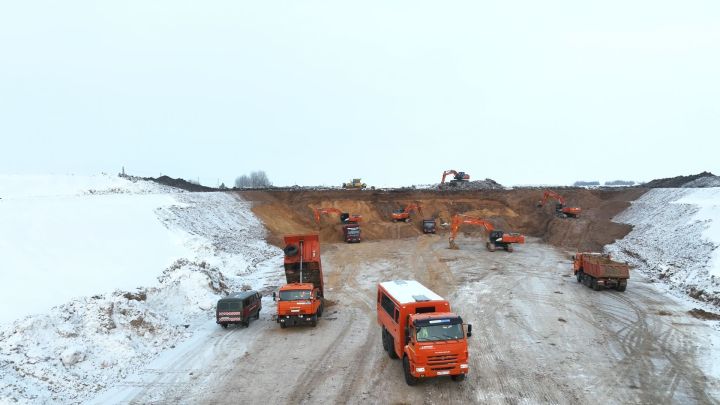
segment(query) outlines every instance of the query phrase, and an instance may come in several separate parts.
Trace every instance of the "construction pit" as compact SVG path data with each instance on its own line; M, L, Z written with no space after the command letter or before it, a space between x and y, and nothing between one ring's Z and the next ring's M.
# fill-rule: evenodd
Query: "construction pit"
M576 250L598 250L629 232L629 227L610 221L646 190L631 189L614 190L564 190L568 203L583 208L580 219L556 218L553 206L535 207L541 190L515 190L456 192L414 191L254 191L241 193L267 227L269 241L280 247L283 234L320 233L327 308L317 327L280 328L272 318L276 307L268 293L283 282L280 268L275 283L268 285L260 321L247 328L216 329L210 336L210 342L189 346L179 360L136 386L127 401L164 401L187 403L324 403L438 404L461 403L503 404L654 403L716 403L720 387L708 371L720 348L713 345L702 321L688 315L686 305L672 298L640 274L632 273L626 292L592 290L575 281L570 257ZM473 336L468 339L470 362L467 380L457 383L446 377L424 380L412 388L404 383L401 361L390 359L383 349L376 314L377 283L396 279L415 279L449 300L454 311L473 326ZM464 227L457 239L459 250L448 249L448 230L440 226L436 235L422 235L420 218L434 217L444 224L457 212L491 220L498 228L525 233L529 239L512 253L486 250L483 229ZM333 207L362 216L363 243L342 243L338 217L323 217L319 226L314 221L312 208ZM414 201L424 210L409 223L391 223L390 212Z

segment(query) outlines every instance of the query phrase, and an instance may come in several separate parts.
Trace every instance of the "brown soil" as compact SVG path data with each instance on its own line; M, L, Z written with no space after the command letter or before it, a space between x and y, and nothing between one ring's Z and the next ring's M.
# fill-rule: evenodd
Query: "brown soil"
M694 317L699 319L710 320L720 320L720 315L715 313L709 312L702 309L696 308L689 311L687 312Z
M280 246L284 234L314 232L319 233L323 242L342 242L341 223L336 215L322 216L320 227L316 225L313 216L313 208L334 207L346 212L362 215L361 229L364 240L396 239L421 235L421 218L438 218L438 234L448 234L449 228L441 224L448 223L452 215L460 213L479 217L489 220L499 229L518 232L537 237L550 244L568 249L598 251L605 245L623 237L631 230L631 226L611 222L612 218L629 206L630 202L641 196L648 189L638 188L626 188L614 190L563 189L562 193L569 206L582 207L582 215L579 219L559 218L554 215L554 202L549 202L542 208L537 208L536 203L542 196L542 190L535 189L458 191L454 192L429 190L386 191L356 190L244 191L238 193L245 199L253 203L253 210L264 223L270 233L268 237L269 242ZM412 202L419 203L423 210L421 215L412 215L414 221L409 223L394 223L389 219L391 212ZM461 230L465 235L484 236L480 228L465 225Z

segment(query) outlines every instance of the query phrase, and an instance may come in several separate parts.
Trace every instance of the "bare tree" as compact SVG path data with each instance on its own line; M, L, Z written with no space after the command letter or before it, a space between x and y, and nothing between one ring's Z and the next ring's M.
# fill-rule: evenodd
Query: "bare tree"
M263 171L255 171L250 173L250 179L253 187L268 187L272 185L268 178L266 173Z
M241 175L235 179L235 187L240 188L247 188L252 187L252 183L249 176L247 175Z

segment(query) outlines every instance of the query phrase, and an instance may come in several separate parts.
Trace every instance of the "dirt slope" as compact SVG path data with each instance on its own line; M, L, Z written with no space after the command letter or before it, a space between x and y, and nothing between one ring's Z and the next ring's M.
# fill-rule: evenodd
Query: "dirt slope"
M253 211L261 218L270 232L269 242L280 245L282 235L292 233L319 232L323 242L341 242L341 225L336 215L322 216L319 229L313 218L313 208L334 207L346 212L363 215L362 230L364 240L400 239L421 234L421 218L433 217L438 219L438 224L448 223L452 215L459 213L482 217L494 223L497 228L508 231L516 231L540 238L544 241L571 250L597 250L630 232L629 226L611 222L611 218L626 208L634 200L644 193L647 189L629 188L614 190L569 189L561 191L569 206L579 206L584 210L580 219L563 219L553 216L553 202L548 202L544 208L537 208L536 203L542 196L542 190L534 189L439 192L433 190L413 191L354 191L334 190L312 191L250 191L240 192L242 197L254 203ZM412 202L419 203L423 209L422 215L413 216L416 220L410 223L394 223L389 219L392 211ZM461 231L480 236L481 230L475 227L464 226ZM448 228L439 226L440 234L447 234Z

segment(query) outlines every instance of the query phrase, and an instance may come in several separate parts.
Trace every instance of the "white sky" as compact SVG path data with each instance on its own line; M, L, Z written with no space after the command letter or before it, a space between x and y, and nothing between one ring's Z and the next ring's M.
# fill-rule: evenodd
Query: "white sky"
M381 2L251 1L27 1L0 2L0 173L117 173L123 164L131 174L193 178L211 186L222 180L230 185L236 176L262 168L276 185L337 184L358 176L372 186L437 183L444 169L466 170L475 179L492 178L506 185L540 183L566 184L578 180L644 180L710 170L717 174L720 126L720 3L716 1L535 1L471 2L406 1Z

